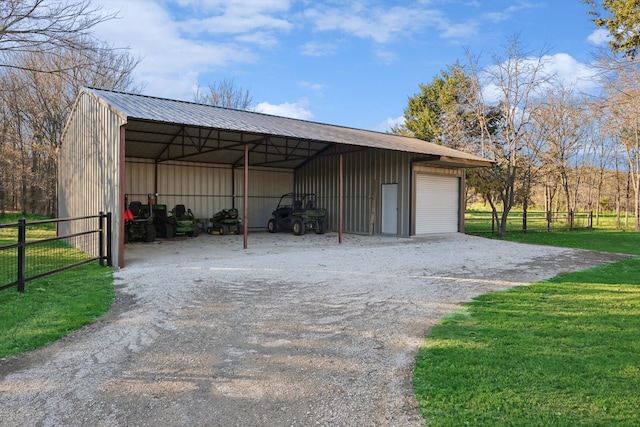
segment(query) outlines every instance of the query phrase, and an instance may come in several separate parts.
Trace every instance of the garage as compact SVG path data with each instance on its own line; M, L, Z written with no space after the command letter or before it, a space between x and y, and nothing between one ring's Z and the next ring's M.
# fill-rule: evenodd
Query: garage
M266 230L268 220L281 195L289 192L317 194L317 206L323 206L328 212L327 231L341 233L407 235L460 231L462 220L465 169L491 166L491 161L471 154L408 137L149 96L83 87L77 98L61 139L58 182L58 217L76 217L111 211L113 218L113 257L120 267L124 265L124 199L146 201L148 196L168 206L180 203L189 206L200 221L207 221L218 209L237 208L245 224L244 249L248 244L248 233ZM425 178L421 175L450 179Z
M463 177L452 175L432 173L415 173L415 215L416 219L415 228L415 234L419 235L439 233L448 233L461 231L461 213L460 192Z

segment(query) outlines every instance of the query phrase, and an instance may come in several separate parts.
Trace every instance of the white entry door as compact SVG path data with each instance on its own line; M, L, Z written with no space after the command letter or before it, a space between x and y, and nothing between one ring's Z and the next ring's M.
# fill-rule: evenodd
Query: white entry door
M382 234L391 234L398 235L398 184L382 184Z

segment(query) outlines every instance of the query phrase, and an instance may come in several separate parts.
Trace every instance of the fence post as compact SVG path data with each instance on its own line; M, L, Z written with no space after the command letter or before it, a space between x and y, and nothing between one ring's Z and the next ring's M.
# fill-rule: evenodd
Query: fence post
M100 266L105 266L104 243L104 220L105 216L104 212L100 211L99 214L99 262Z
M109 211L106 215L107 221L106 228L107 240L106 244L107 252L107 266L111 267L113 266L112 253L112 213Z
M593 211L590 211L589 214L589 228L593 228Z
M568 220L569 229L571 229L571 231L574 227L574 214L573 210L570 210L568 213Z
M18 275L17 279L18 283L17 287L18 291L22 293L25 292L25 282L26 248L26 222L25 218L19 218L18 223Z
M552 219L551 215L551 211L547 210L546 212L547 228L547 232L551 232L551 223Z

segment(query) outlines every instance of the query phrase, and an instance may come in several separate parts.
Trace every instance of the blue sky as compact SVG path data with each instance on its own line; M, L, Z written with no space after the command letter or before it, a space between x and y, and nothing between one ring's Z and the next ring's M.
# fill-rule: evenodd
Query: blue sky
M509 40L516 35L521 46L536 56L545 51L548 55L548 63L564 82L587 88L592 84L585 79L592 74L593 51L606 43L605 33L596 29L587 16L588 7L577 0L421 0L412 1L344 0L93 0L106 13L117 12L119 17L97 27L98 36L116 47L129 48L132 54L141 58L136 74L137 83L144 85L143 94L192 101L198 87L206 87L225 79L233 79L236 85L249 90L257 110L266 113L364 129L386 131L402 117L408 98L417 92L419 83L428 83L443 70L457 61L466 63L466 49L488 65L495 54L503 56Z

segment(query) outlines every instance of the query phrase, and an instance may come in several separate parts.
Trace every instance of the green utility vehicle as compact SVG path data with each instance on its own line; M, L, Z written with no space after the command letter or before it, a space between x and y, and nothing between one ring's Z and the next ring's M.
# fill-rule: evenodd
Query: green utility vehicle
M278 206L272 213L272 217L268 223L268 231L272 233L284 230L289 230L296 235L303 235L307 229L313 229L318 234L325 234L327 226L327 216L326 209L316 207L316 196L312 193L298 195L294 193L287 193L281 197Z

